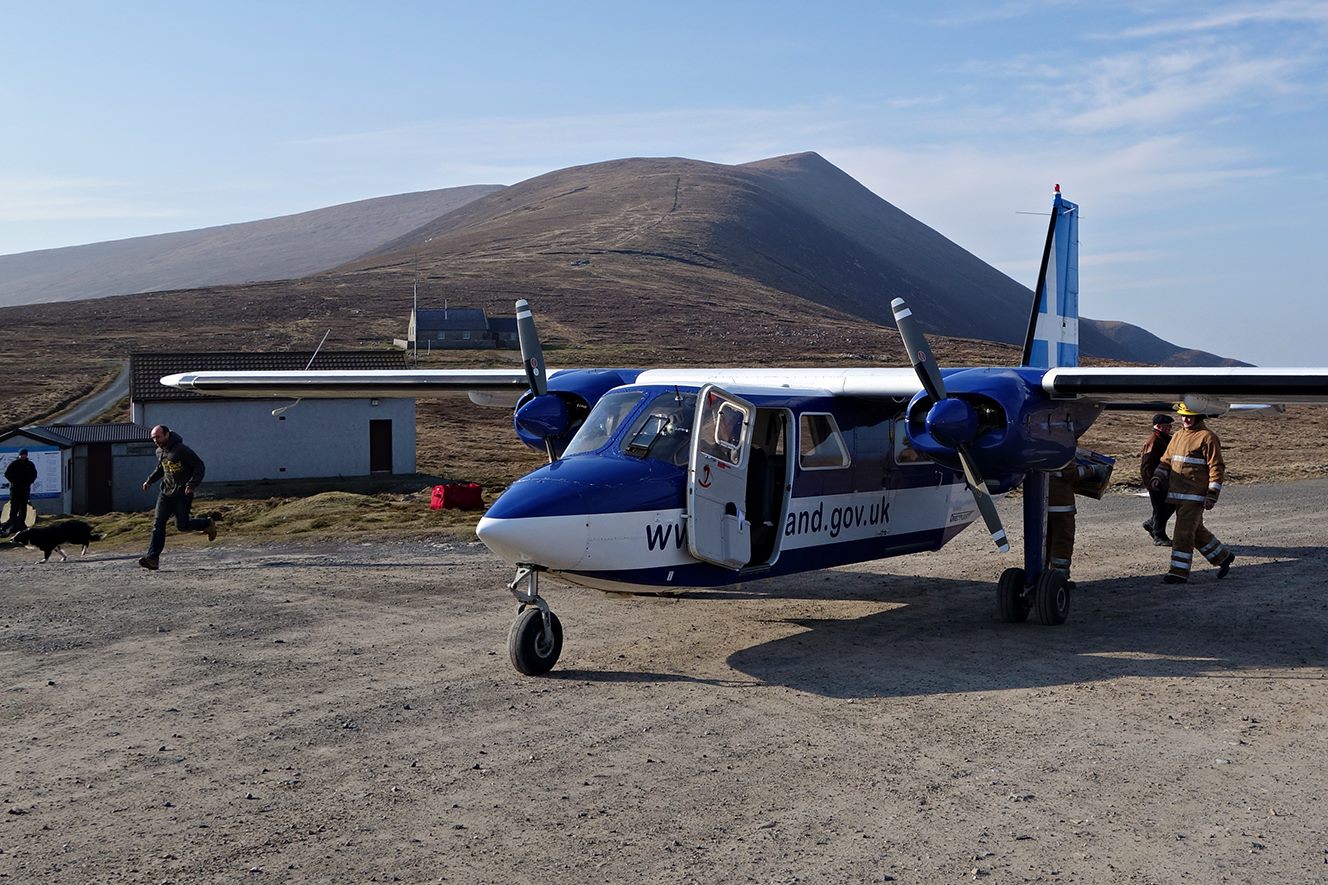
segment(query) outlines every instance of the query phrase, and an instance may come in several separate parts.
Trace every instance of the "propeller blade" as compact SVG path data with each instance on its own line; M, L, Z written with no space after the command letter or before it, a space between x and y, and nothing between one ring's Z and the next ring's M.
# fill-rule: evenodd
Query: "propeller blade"
M547 392L546 369L542 349L535 326L532 312L527 301L523 299L516 302L516 313L518 337L525 371L529 382L531 391L538 396Z
M977 469L976 464L966 446L958 445L957 450L966 480L971 488L975 500L993 540L1002 553L1010 551L1010 545L993 499L989 492L985 483Z
M911 310L902 298L894 298L891 305L893 313L911 363L918 375L923 387L935 403L946 398L946 393L939 369L923 333L912 316Z

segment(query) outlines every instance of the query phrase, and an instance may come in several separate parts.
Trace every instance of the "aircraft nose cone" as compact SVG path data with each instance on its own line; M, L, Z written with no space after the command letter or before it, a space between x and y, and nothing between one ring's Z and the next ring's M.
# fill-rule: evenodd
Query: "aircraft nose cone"
M486 516L479 521L476 530L477 536L489 549L509 563L535 564L554 570L573 569L585 557L589 533L585 517L575 516L518 518L492 518Z
M535 564L556 570L574 568L587 554L590 517L576 503L585 492L584 484L537 475L532 475L516 483L501 496L478 523L476 533L483 543L509 563Z

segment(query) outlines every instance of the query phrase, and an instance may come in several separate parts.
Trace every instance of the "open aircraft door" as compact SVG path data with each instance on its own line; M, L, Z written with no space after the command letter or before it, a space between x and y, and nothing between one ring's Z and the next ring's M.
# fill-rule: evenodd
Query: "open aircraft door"
M698 398L690 452L687 494L687 534L690 553L698 559L736 570L743 568L751 558L751 534L747 516L747 480L751 442L751 431L755 410L753 405L712 385L703 387Z

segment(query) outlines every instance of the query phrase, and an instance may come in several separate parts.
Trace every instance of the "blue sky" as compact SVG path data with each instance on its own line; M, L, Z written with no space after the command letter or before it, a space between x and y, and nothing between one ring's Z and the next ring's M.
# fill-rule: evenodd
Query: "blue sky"
M375 196L478 183L508 184L565 166L629 156L680 156L732 164L806 150L817 151L883 197L1023 283L1033 283L1046 221L1023 212L1046 212L1055 182L1081 207L1081 309L1089 317L1133 321L1175 342L1266 365L1328 365L1325 250L1317 209L1328 191L1328 1L1115 3L1039 0L973 3L501 3L328 3L0 2L5 24L0 33L0 254L254 220Z

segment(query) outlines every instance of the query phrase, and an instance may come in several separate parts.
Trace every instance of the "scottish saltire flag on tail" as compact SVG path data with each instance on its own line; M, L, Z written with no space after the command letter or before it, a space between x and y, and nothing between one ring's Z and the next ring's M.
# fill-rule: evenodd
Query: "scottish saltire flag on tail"
M1064 199L1056 184L1052 215L1023 353L1023 366L1039 368L1077 367L1079 363L1078 309L1078 205Z

